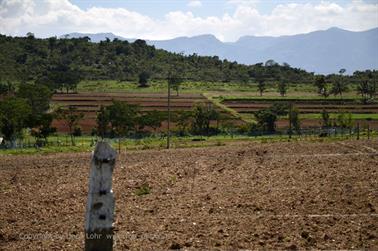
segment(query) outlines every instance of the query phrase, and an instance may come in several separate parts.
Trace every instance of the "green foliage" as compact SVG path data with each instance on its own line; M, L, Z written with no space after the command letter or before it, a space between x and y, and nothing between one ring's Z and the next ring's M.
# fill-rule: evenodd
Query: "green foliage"
M45 122L43 116L48 110L50 106L50 101L52 94L48 87L42 85L34 84L24 83L19 86L19 89L15 96L22 98L26 100L32 109L32 113L29 120L29 126L32 127L39 126Z
M157 129L160 128L163 120L164 119L161 113L162 112L154 111L148 111L143 114L139 116L138 120L139 128L142 129L146 127L150 127L151 128L156 132Z
M343 128L348 128L352 127L353 124L352 115L350 112L344 112L337 114L336 121L336 126Z
M8 95L15 91L15 89L13 85L12 86L11 82L7 81L8 82L0 82L0 95Z
M150 77L150 74L147 72L146 71L142 71L138 76L139 80L138 79L139 87L148 87L148 81Z
M82 136L82 132L81 127L77 126L76 126L73 131L73 136L77 137Z
M174 72L170 72L170 73L167 79L169 86L175 90L177 95L178 96L179 96L179 92L180 86L183 81L183 78L178 74L180 73Z
M272 104L272 106L268 109L270 110L275 114L278 116L284 116L288 114L289 104L285 102L281 103L280 102L276 102Z
M97 117L96 119L97 125L97 129L95 133L103 138L107 135L108 131L108 127L110 122L109 119L109 110L107 109L102 105L101 105L100 109L97 113Z
M253 128L250 130L254 131L258 130L269 133L275 132L276 125L275 124L279 116L284 116L288 114L288 110L289 106L287 103L277 103L273 103L271 107L257 111L253 113L257 122L257 124L253 124Z
M172 53L149 46L142 40L137 40L132 43L116 39L94 43L89 42L87 38L61 39L52 38L44 39L38 39L34 37L8 37L0 34L0 75L4 80L15 81L36 81L47 85L53 90L74 90L79 78L87 80L115 79L120 81L131 80L138 80L138 75L143 72L148 72L153 79L166 79L172 68L183 69L182 75L187 79L196 81L223 82L231 82L248 83L264 70L265 81L278 80L282 75L291 82L311 82L312 74L299 69L293 68L286 64L282 66L276 63L261 64L248 66L225 60L221 60L216 56L199 56L195 54L186 56L182 54ZM147 84L146 80L141 82L142 85Z
M20 98L16 97L10 97L0 102L0 128L5 140L8 141L14 141L18 135L20 135L23 129L27 127L28 118L32 114L32 110L30 106L25 99Z
M124 136L129 134L133 130L135 130L137 123L139 107L135 105L131 105L125 102L119 101L113 101L113 104L107 107L108 113L109 118L108 119L110 123L112 131L113 131L119 136Z
M259 91L261 97L263 94L263 93L266 89L265 81L261 80L257 82L259 83L258 84L257 87Z
M254 116L255 116L257 122L257 126L260 131L271 133L275 131L275 129L276 125L275 125L277 118L278 118L276 113L270 109L268 108L269 109L264 109L254 112Z
M322 128L327 128L331 126L331 124L330 115L324 108L321 114L322 120Z
M210 122L213 121L218 121L220 117L220 115L218 111L217 112L211 104L203 104L201 103L196 105L193 109L192 114L193 118L192 123L192 131L194 134L205 135L209 135L212 131L210 126Z
M178 129L179 135L182 136L186 135L188 133L190 124L191 124L192 112L190 111L184 111L180 113L179 113L176 120L176 125Z
M47 139L49 135L56 132L56 128L50 126L55 115L51 114L44 113L39 116L38 123L31 131L31 135L38 139L43 140L44 145L46 142L47 144Z
M69 106L68 109L65 109L59 108L56 113L58 119L63 120L65 121L67 126L69 130L69 133L71 137L71 143L74 147L75 143L74 139L75 135L75 129L79 127L78 126L79 121L83 119L85 114L77 112L77 108L73 106Z
M140 196L146 195L150 194L151 190L150 186L147 184L143 184L142 186L137 189L136 188L135 195Z
M335 76L334 78L333 76L332 88L330 92L332 94L335 96L340 95L341 99L342 98L342 94L348 90L348 86L344 79L340 76Z
M291 126L290 127L291 130L297 132L295 133L300 134L301 127L300 126L300 120L299 115L300 113L298 108L296 107L292 107L289 111L289 122ZM293 132L288 132L291 133Z
M286 80L281 80L280 82L279 80L278 87L278 92L280 93L281 97L284 97L286 95L288 87Z
M375 70L373 71L368 70L364 72L356 71L353 75L353 76L359 83L357 89L357 93L362 95L364 101L366 102L368 98L373 99L377 94L377 87L378 71Z
M327 84L324 76L322 75L318 75L320 76L316 76L315 81L314 83L317 89L317 93L325 98L327 98L329 95L328 85Z

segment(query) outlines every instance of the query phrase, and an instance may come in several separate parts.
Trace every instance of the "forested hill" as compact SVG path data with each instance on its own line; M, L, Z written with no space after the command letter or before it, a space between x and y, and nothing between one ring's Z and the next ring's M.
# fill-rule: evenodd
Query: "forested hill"
M196 81L253 82L264 77L265 81L284 79L290 82L311 82L314 74L298 69L292 68L288 65L279 65L272 60L262 63L248 66L225 60L221 60L217 57L199 56L195 54L187 56L181 54L173 53L147 45L144 40L137 40L132 43L116 39L103 41L99 43L91 43L88 38L61 39L54 38L38 39L31 34L26 37L12 37L0 35L0 79L4 81L34 81L46 79L54 73L57 80L62 81L67 78L96 79L136 80L141 72L145 72L153 79L166 79L169 73L175 71L183 78Z

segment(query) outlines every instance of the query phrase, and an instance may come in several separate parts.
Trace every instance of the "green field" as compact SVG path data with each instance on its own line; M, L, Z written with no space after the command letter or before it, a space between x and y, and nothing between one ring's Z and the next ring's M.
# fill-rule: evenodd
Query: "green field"
M230 82L226 83L218 82L202 82L184 81L180 87L180 92L187 93L206 93L209 95L214 97L219 96L230 99L233 98L270 98L272 99L281 98L278 92L275 84L266 84L266 89L262 97L259 95L256 83L236 83ZM86 80L79 83L77 90L79 92L132 92L139 93L163 93L167 92L167 82L162 80L154 80L149 83L149 87L144 88L140 88L136 82L128 81L104 80ZM311 84L292 84L288 86L287 95L283 99L299 98L303 99L314 98L316 99L321 98L316 92L316 88ZM357 85L350 84L350 90L343 94L343 98L350 99L360 99L355 90ZM326 99L340 99L340 97L331 96Z

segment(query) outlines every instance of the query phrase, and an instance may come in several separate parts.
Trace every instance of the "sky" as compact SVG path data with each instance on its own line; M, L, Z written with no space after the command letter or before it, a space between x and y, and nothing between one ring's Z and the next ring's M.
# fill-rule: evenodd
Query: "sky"
M353 31L361 31L378 27L378 0L251 0L0 0L0 33L15 36L23 36L30 31L38 37L45 37L58 36L73 32L91 33L110 32L128 38L136 38L158 40L169 39L182 36L194 36L204 34L214 34L220 41L231 42L247 35L264 36L274 36L291 35L336 27Z

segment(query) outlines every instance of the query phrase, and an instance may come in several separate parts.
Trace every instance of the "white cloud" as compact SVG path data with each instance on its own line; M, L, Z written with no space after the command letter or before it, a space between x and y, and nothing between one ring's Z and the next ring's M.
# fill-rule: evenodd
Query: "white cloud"
M188 7L193 7L191 8L200 7L202 6L202 2L198 0L190 0L188 4Z
M260 4L260 0L227 0L227 3L233 5L241 6L256 7L259 2Z
M344 6L339 5L333 2L324 1L317 4L311 3L279 4L268 14L262 14L256 7L257 0L229 0L228 3L235 5L235 10L220 17L213 16L203 17L197 16L191 12L176 11L167 13L164 17L158 19L122 8L103 8L95 7L83 10L67 0L0 0L0 33L12 35L24 35L30 31L41 37L53 36L73 32L111 32L128 38L165 39L181 36L190 36L202 34L213 34L223 41L233 41L244 35L289 35L314 31L336 26L345 29L357 31L378 27L378 4L369 4L359 0L355 0Z

